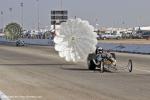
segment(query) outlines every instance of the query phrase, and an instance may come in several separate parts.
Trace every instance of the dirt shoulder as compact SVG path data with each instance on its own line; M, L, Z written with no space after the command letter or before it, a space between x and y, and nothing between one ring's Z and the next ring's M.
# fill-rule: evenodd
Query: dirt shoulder
M124 39L120 40L99 40L100 43L113 43L126 44L150 44L150 40L142 39Z

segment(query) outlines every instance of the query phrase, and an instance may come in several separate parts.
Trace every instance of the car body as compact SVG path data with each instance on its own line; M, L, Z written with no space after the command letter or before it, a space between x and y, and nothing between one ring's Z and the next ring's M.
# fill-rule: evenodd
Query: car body
M102 56L96 57L97 56L96 53L90 53L87 58L88 69L91 70L95 70L97 66L99 66L102 59L107 58L108 60L108 57L110 60L110 56L115 59L116 59L116 57L115 53L104 51L106 52L101 55ZM99 64L96 64L95 59L97 59L99 62ZM109 55L109 57L107 56ZM99 59L100 60L98 60L98 59Z
M16 42L16 46L24 46L25 45L24 41L20 40L17 40Z
M105 52L100 55L98 53L98 55L95 53L90 53L87 58L88 69L91 70L92 70L96 71L96 67L97 68L101 69L99 70L102 74L104 71L114 72L118 72L116 71L122 70L130 72L132 72L133 66L132 60L130 58L128 61L127 65L122 65L118 66L117 63L116 57L115 53L107 51Z
M150 31L145 31L144 33L143 31L142 37L145 39L150 39Z

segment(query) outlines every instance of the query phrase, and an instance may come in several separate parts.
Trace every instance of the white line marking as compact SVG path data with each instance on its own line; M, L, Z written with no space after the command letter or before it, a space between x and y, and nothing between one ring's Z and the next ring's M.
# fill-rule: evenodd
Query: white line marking
M0 91L0 100L10 100L9 97L4 94L4 93Z
M136 68L135 70L146 72L150 73L150 70L148 70L138 69Z

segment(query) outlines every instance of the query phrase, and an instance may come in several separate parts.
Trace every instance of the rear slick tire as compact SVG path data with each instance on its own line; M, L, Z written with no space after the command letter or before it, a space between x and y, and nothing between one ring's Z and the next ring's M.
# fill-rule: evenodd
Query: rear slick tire
M103 73L104 71L104 63L102 61L100 64L100 73Z

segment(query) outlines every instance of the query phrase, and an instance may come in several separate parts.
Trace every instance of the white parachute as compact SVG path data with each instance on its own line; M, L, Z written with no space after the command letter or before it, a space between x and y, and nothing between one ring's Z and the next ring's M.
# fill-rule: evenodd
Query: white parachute
M91 25L90 25L88 21L82 20L79 18L75 19L71 19L67 20L67 22L61 24L59 31L56 35L54 39L55 45L55 50L59 52L59 56L62 57L63 57L67 60L65 61L74 61L72 62L82 61L86 59L89 53L95 51L97 42L96 36L97 36L95 32L94 31L94 27Z

